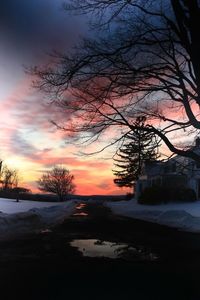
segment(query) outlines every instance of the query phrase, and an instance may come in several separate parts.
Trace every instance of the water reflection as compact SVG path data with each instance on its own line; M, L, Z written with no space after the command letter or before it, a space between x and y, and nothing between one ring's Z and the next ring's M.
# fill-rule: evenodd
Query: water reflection
M43 234L47 234L52 232L52 230L50 229L42 229L40 232Z
M69 244L73 247L79 248L77 249L82 252L83 256L96 257L106 257L114 259L119 258L126 259L124 260L139 261L154 261L158 259L158 256L154 253L151 252L150 249L145 248L140 246L134 247L127 244L123 244L115 243L107 241L103 241L95 239L76 239Z
M81 210L81 209L85 208L86 204L84 203L79 203L76 207L77 210Z
M80 212L78 213L74 213L73 216L88 216L88 214L84 212Z

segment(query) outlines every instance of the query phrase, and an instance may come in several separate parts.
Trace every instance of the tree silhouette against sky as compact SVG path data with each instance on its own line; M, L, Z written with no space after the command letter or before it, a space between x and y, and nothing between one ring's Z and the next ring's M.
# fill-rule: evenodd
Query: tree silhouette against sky
M143 117L138 117L135 123L142 129L137 129L132 132L126 139L124 144L120 148L117 152L117 154L114 158L114 162L115 168L112 173L117 177L113 180L115 184L120 187L133 187L135 183L138 179L142 172L145 162L155 161L159 157L158 150L159 145L159 141L154 133L146 133L143 129L145 126L146 119Z
M106 137L107 132L112 128L117 132L114 138L108 140L106 147L124 139L132 131L139 128L135 123L136 118L142 115L147 118L148 123L143 130L148 133L155 133L167 146L174 153L200 161L199 155L189 147L182 147L173 139L174 135L179 137L198 136L200 127L199 113L200 97L200 46L199 39L200 17L200 2L196 0L147 1L133 0L128 1L76 0L65 6L66 10L71 10L77 13L87 14L93 24L93 33L87 37L70 53L53 55L58 62L51 67L34 68L33 73L39 76L38 86L53 97L54 101L66 111L67 123L58 124L59 127L79 137L91 142Z
M74 177L70 172L70 171L63 167L55 166L52 170L48 171L45 172L38 181L38 188L42 191L52 193L57 195L59 199L59 201L63 201L67 199L68 194L73 194L75 191Z

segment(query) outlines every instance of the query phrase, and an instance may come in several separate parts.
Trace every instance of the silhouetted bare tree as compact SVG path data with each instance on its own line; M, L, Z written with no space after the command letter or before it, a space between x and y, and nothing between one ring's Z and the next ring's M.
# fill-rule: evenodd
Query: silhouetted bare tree
M72 114L71 122L60 124L60 128L71 131L92 141L97 139L111 127L118 130L117 138L108 144L112 144L126 136L132 131L139 128L134 124L137 117L143 115L147 117L148 123L143 130L154 133L164 142L173 153L192 158L199 161L199 155L189 148L182 148L173 142L172 136L175 132L178 136L187 136L193 133L198 135L200 127L199 111L200 99L200 46L199 39L200 17L200 4L198 0L170 0L166 1L116 0L111 1L97 0L73 0L70 5L66 5L66 9L70 9L80 13L89 13L89 17L96 22L93 26L109 26L109 31L105 32L102 27L102 32L98 31L98 37L85 39L70 55L55 54L58 63L52 67L46 68L36 68L32 71L41 78L39 86L49 94L53 95L55 101L65 109L67 113Z
M69 193L73 194L75 190L75 186L73 182L74 178L74 177L66 168L56 166L58 167L55 167L51 170L44 173L38 181L38 186L41 191L49 192L57 195L58 196L60 201L64 201L69 194Z
M1 174L1 182L2 190L5 191L9 191L14 188L18 186L19 178L18 171L16 169L12 169L5 165L2 167Z

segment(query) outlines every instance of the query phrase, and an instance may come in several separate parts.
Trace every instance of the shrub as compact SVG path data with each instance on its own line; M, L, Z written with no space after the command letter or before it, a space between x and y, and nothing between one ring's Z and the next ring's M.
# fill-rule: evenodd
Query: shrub
M168 197L167 198L168 191L161 187L153 186L154 187L149 187L144 190L139 198L138 202L141 204L149 204L154 205L165 202L167 201Z
M149 187L144 190L141 195L138 201L138 203L143 204L155 205L157 204L173 202L192 202L197 200L196 195L193 189L185 188L177 187L179 188L167 188L163 187L153 186L154 187Z
M130 199L134 198L134 194L132 193L127 193L125 199L128 200L132 200Z
M178 194L177 195L175 199L181 202L193 202L197 200L196 194L194 190L189 188L185 188L183 189L179 189L177 192L176 190L174 191ZM176 195L174 192L174 196Z

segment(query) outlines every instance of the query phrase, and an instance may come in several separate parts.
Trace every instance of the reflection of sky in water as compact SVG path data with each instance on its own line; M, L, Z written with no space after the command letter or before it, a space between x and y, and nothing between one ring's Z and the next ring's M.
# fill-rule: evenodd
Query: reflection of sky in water
M88 214L84 212L80 212L78 213L74 213L73 216L88 216Z
M102 241L95 239L86 239L84 240L74 240L69 244L73 247L79 248L77 249L82 252L83 256L96 257L118 258L122 258L127 260L140 261L154 261L158 259L158 257L154 252L153 254L150 250L143 247L131 247L127 244L123 244L115 243L107 241Z
M116 250L123 245L116 245L110 242L101 242L95 239L89 239L87 240L75 240L70 243L71 246L76 247L82 252L84 256L97 257L102 257L117 258L118 256L118 252L117 254Z
M77 205L76 208L78 210L84 209L83 208L87 205L85 203L81 203Z

